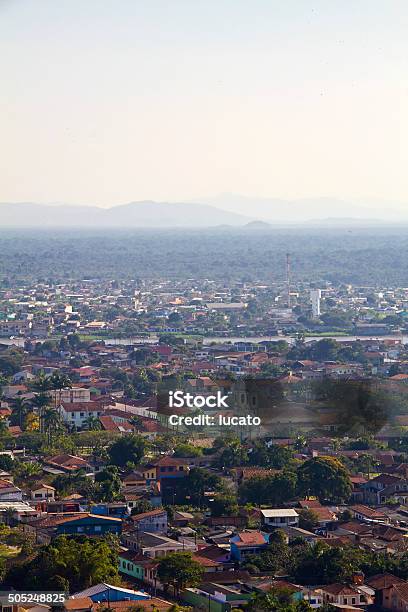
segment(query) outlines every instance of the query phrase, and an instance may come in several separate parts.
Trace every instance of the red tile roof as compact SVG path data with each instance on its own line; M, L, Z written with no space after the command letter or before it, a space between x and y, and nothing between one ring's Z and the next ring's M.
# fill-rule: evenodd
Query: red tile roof
M359 593L357 589L350 586L339 583L333 583L335 584L326 585L321 587L322 591L329 593L332 595L354 595Z
M355 485L364 484L368 482L367 479L367 478L360 476L350 476L350 480L354 486Z
M141 422L142 428L145 432L153 433L158 432L165 432L166 428L158 421L153 419L145 418L141 418Z
M140 553L131 550L127 550L125 551L120 551L118 554L119 557L132 561L136 563L139 562L141 563L146 562L150 562L151 560L152 559Z
M227 551L221 547L220 547L216 545L211 545L199 550L199 553L200 557L206 557L207 559L211 559L215 561L220 557L224 557L225 555L229 555L229 551Z
M86 402L60 402L66 412L94 412L102 409L102 404L98 401L90 401Z
M136 515L132 515L131 518L132 521L137 522L146 518L157 516L159 516L165 513L166 511L165 509L161 508L159 509L158 509L142 513Z
M306 499L304 500L299 500L299 504L301 508L308 509L312 509L321 508L322 506L319 500L312 499L308 500Z
M368 518L373 519L387 518L388 517L384 514L374 509L364 505L353 505L355 506L351 506L351 510Z
M173 466L188 465L188 461L186 459L180 458L175 458L166 455L166 456L161 457L150 462L150 465L155 466L162 467Z
M222 565L222 563L213 560L207 557L202 556L199 554L193 554L192 558L203 567L218 567Z
M13 483L9 481L4 479L0 479L0 489L7 489L11 488L17 490L18 490Z
M365 533L371 533L372 531L372 527L368 525L361 523L357 521L350 521L339 525L339 528L343 529L352 533L358 534Z
M83 468L89 464L86 461L80 457L74 456L67 454L57 455L46 459L46 463L74 470L75 469L79 469Z
M369 480L370 483L380 483L384 485L384 486L392 484L401 480L400 477L390 474L383 473L385 474L380 474L377 476Z
M104 430L109 431L131 432L135 430L134 425L124 420L118 423L110 416L103 415L98 418Z
M312 511L317 515L319 522L328 521L332 521L336 520L336 514L328 508L323 506L321 507L316 507L312 508Z
M389 587L395 584L400 583L404 583L405 581L398 577L388 573L382 574L377 574L371 577L365 581L367 585L376 590L381 590Z
M255 545L261 545L266 544L265 539L261 533L257 531L244 531L237 534L241 541L235 541L235 545L238 547L250 546Z
M64 608L69 611L82 610L86 610L91 609L93 605L93 601L88 597L82 597L78 598L72 599L67 599L64 603Z
M406 604L408 603L408 582L402 582L392 585L392 588L394 592L395 590L401 600Z

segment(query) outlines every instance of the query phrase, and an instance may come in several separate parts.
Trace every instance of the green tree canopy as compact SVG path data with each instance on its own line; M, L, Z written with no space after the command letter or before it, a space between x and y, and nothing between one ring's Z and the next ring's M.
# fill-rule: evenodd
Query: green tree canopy
M239 509L236 496L229 494L227 495L216 495L213 502L211 504L211 515L215 517L226 516L233 516L237 514Z
M174 457L186 458L197 457L202 456L203 452L201 448L188 443L180 443L175 446L174 452Z
M352 487L349 475L346 469L340 461L333 457L316 457L304 462L299 468L297 472L298 480L298 490L301 495L310 495L317 496L320 500L327 499L340 502L348 500L351 493Z
M120 438L111 445L108 451L111 463L116 466L123 467L127 464L130 463L138 464L144 455L146 448L146 440L141 436L133 434L129 434Z
M157 574L160 580L166 588L173 587L174 595L178 595L183 588L197 586L200 582L204 571L200 564L193 559L191 553L181 552L176 552L168 555L161 559L157 569Z
M49 590L67 590L74 592L102 582L113 584L118 582L117 556L116 552L106 539L94 539L83 536L74 538L65 536L59 536L50 544L41 548L35 558L21 565L15 565L11 567L5 579L6 585L17 585L22 589L42 590L46 584Z
M185 496L189 498L191 503L199 505L201 507L204 502L204 495L206 491L212 491L216 489L220 486L220 479L217 475L213 474L207 470L200 468L192 468L189 472L187 476L183 479L182 486Z
M241 485L239 492L241 500L245 503L254 503L258 505L265 504L280 505L289 501L295 497L297 481L296 473L289 471L284 471L280 473L263 476L254 477L247 480Z
M310 531L314 529L314 528L318 526L318 515L311 509L307 509L305 508L298 511L299 517L299 527L306 530Z

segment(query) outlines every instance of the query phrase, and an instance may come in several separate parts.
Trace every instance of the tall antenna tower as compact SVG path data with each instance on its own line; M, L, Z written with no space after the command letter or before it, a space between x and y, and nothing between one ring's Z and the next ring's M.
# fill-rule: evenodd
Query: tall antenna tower
M290 271L291 273L290 264L290 253L286 253L286 279L287 299L287 305L289 309L291 307L290 286Z

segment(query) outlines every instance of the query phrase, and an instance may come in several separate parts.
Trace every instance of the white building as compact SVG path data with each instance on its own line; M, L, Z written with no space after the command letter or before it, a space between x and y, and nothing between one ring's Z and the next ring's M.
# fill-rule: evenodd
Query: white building
M75 402L71 403L67 402L61 402L59 409L60 414L65 423L78 427L82 427L90 417L98 418L104 413L100 403L92 401L87 402Z
M37 501L55 501L55 493L56 489L49 485L42 483L38 486L33 488L30 493L31 495L31 499Z
M136 528L137 532L162 533L167 533L168 526L167 523L168 518L167 515L167 511L162 509L157 509L139 514L131 517L133 524Z
M311 304L312 308L312 314L313 318L317 318L320 316L321 312L320 308L321 294L321 290L319 289L314 289L310 291Z
M262 521L264 525L276 528L288 526L293 526L297 527L299 523L299 516L295 509L266 509L261 511L262 517Z

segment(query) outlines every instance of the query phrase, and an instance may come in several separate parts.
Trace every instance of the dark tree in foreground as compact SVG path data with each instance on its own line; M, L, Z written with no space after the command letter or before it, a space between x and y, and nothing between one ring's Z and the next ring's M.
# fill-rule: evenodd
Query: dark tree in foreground
M132 463L136 464L140 462L146 450L146 440L141 436L130 434L132 435L125 435L112 444L108 451L111 463L116 466L123 467L128 463Z
M60 536L47 546L43 546L34 558L21 565L15 565L10 568L5 578L5 584L9 587L32 590L42 590L46 584L48 590L67 590L74 592L102 582L113 584L117 583L119 579L117 567L117 553L108 538L94 539L84 536L75 538L64 536Z
M350 478L346 469L340 461L333 457L315 457L303 463L298 470L297 474L298 478L298 490L301 495L310 495L317 496L320 500L328 499L334 501L345 501L349 499L352 488Z
M204 571L200 564L193 560L191 553L176 552L168 555L161 560L158 566L157 573L160 580L167 590L171 585L175 595L179 595L180 591L185 588L197 586L200 582Z
M280 505L286 503L295 497L296 491L296 473L289 471L280 472L282 473L254 477L244 481L239 490L241 500L245 503L253 503L259 506L262 504Z

